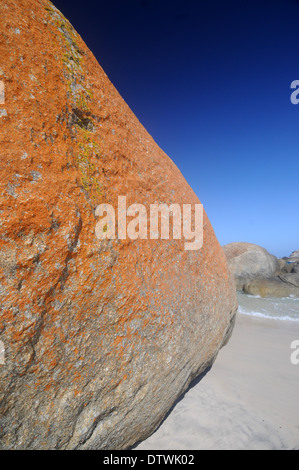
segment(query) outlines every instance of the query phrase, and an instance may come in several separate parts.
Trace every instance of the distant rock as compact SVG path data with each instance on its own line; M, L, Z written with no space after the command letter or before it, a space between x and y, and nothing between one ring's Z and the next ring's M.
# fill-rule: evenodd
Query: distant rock
M262 297L285 297L292 296L299 297L299 275L297 271L299 264L297 260L298 251L293 253L289 258L278 259L269 253L264 248L248 243L231 243L223 247L230 268L235 278L237 290L241 290L250 295L258 295Z
M248 283L243 286L243 291L247 294L253 295L257 295L261 297L285 297L292 296L299 297L299 288L292 284L284 281L278 277L274 277L269 279L260 279L254 280Z
M290 255L289 258L291 259L296 258L294 259L299 260L299 250L295 250L297 251L293 251Z
M5 113L0 111L1 142L0 204L0 340L5 350L5 363L0 365L0 449L125 449L152 433L193 379L211 366L221 348L232 332L237 306L235 289L225 256L206 214L204 212L204 244L200 250L184 251L185 240L120 239L100 240L95 235L96 218L95 209L100 203L109 203L117 210L118 196L127 196L127 205L142 204L148 212L151 204L198 204L199 200L175 165L153 140L121 97L80 37L63 15L47 0L6 0L1 2L0 25L1 78L5 83Z
M280 267L282 268L281 269L282 273L295 273L299 272L299 250L295 250L297 251L292 252L290 256L289 257L285 257L282 259L285 263L285 265Z
M283 259L284 263L285 264L281 263L281 260L279 260L281 269L282 274L283 273L291 273L293 270L296 264L294 261L288 261L288 259Z
M228 263L229 267L235 278L237 290L242 290L244 285L253 280L271 278L280 272L280 264L275 256L269 253L266 249L254 244L242 242L237 242L228 244L223 247Z

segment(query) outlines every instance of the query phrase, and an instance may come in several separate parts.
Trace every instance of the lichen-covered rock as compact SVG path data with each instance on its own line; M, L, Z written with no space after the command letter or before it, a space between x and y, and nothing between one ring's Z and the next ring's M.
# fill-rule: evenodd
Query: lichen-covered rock
M236 309L235 293L224 254L204 213L204 245L199 251L184 251L184 240L99 240L95 235L95 209L99 203L108 203L116 207L119 194L127 196L128 203L150 204L155 202L196 204L200 202L174 164L155 143L119 95L80 37L59 11L47 0L6 0L0 3L0 79L5 85L5 101L0 106L1 169L0 174L0 339L5 349L4 364L0 364L0 447L6 449L124 449L152 432L193 378L213 362L219 349L230 335Z
M278 274L281 270L280 265L276 257L270 253L264 248L254 244L243 242L237 242L228 244L223 247L228 263L230 269L235 279L237 290L242 290L245 284L247 284L251 281L261 279L268 279Z

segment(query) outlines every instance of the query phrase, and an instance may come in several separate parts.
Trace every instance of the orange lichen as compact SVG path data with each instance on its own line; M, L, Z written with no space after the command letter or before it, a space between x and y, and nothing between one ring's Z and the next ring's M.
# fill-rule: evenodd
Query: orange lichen
M80 447L85 438L74 430L78 411L89 404L99 410L103 406L123 413L141 383L149 383L149 397L152 389L162 377L167 390L170 366L164 366L168 351L164 344L182 351L178 375L183 368L185 357L192 374L216 353L235 307L235 299L224 255L206 216L203 249L199 252L184 252L184 240L98 240L94 233L96 224L95 207L102 202L110 204L116 209L119 195L127 195L127 205L138 202L147 208L158 200L168 204L200 203L174 164L155 143L117 92L80 37L59 11L47 0L5 0L0 17L0 33L4 32L0 46L2 78L5 82L7 115L1 117L1 151L0 194L1 217L0 252L0 277L1 339L7 345L6 364L0 368L0 385L7 397L6 421L9 427L4 432L7 447L11 448L24 437L25 445L34 446L32 438L37 436L37 447L50 445ZM126 446L132 429L144 426L145 420L113 439L121 446ZM20 406L25 434L21 433L14 406ZM44 422L38 413L45 408L52 411ZM74 401L70 407L61 405L64 399ZM124 394L129 377L132 391ZM132 406L143 406L137 395ZM185 386L186 376L177 386ZM119 402L113 401L119 391Z

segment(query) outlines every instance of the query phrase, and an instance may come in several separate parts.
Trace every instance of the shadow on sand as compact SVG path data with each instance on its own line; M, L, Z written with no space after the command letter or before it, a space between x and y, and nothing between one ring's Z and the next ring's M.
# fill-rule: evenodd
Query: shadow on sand
M198 376L191 381L188 387L179 397L174 403L164 417L160 423L155 429L147 438L149 437L156 432L172 412L177 405L179 403L182 401L187 393L200 382L211 369L213 365L210 365ZM140 443L144 441L145 440L141 440L136 442L133 446L132 446L127 450L134 450Z

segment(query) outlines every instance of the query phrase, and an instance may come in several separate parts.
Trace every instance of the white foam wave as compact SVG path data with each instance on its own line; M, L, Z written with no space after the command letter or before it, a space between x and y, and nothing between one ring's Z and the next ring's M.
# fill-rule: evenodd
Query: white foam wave
M266 319L271 319L283 321L288 321L299 322L299 318L297 317L298 318L291 317L287 315L279 315L281 316L276 315L272 315L259 312L255 311L249 311L239 306L238 310L240 312L239 313L250 316L253 316Z
M246 295L247 298L251 298L260 299L271 301L277 301L278 298L281 301L298 301L299 299L299 298L294 296L295 295L291 295L287 297L282 297L276 298L278 297L270 297L264 298L266 297L262 297L259 295L243 294L241 295Z

